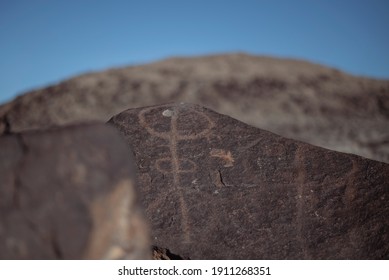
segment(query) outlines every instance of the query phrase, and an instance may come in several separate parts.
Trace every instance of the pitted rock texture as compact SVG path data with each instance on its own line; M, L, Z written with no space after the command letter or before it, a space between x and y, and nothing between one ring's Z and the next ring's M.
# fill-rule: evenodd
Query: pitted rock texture
M109 122L120 130L133 150L138 168L142 201L152 228L152 241L155 246L167 249L183 258L198 259L389 259L389 165L348 154L331 151L300 142L281 137L272 133L252 127L234 119L199 106L181 103L127 110L113 117Z
M52 86L30 92L0 107L0 133L8 131L17 132L27 130L91 120L107 121L110 117L128 108L134 108L170 102L184 101L203 105L216 111L233 117L262 129L268 130L284 136L338 151L356 154L380 161L389 162L389 81L352 76L330 68L302 61L255 56L243 54L229 54L189 58L174 58L155 63L82 75Z
M90 124L42 132L34 132L8 135L0 137L0 259L144 259L151 258L149 247L148 230L145 220L136 198L134 168L130 150L116 130L104 124Z

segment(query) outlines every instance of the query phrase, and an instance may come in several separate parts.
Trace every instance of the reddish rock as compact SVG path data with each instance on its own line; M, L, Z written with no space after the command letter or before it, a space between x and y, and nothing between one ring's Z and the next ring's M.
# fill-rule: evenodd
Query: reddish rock
M43 132L36 132L8 135L0 137L0 259L116 259L126 258L143 259L151 257L147 228L136 200L133 163L131 153L118 133L111 127L101 124L70 127Z
M120 130L133 150L138 168L142 201L152 228L152 241L155 246L168 249L172 254L191 259L389 259L389 165L349 154L339 153L285 138L251 126L199 106L181 103L127 110L113 117L109 122Z

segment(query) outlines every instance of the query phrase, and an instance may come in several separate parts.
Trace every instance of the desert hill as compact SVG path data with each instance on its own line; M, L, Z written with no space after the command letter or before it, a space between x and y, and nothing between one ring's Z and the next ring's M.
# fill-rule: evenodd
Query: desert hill
M353 76L334 69L303 61L256 56L244 54L224 54L208 56L187 58L173 58L149 64L115 69L81 75L48 87L28 92L9 103L0 106L0 133L17 132L33 129L42 129L52 126L83 122L94 120L106 121L112 116L126 109L170 102L182 101L200 104L221 113L226 114L252 125L285 136L334 150L355 154L380 161L389 162L389 81Z

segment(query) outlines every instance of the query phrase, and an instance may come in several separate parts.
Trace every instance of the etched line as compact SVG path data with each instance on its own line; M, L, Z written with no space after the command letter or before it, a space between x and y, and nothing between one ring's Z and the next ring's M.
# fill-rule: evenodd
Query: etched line
M295 165L298 171L297 173L297 177L296 181L297 185L297 196L296 200L297 216L297 238L299 241L303 253L304 259L309 259L309 254L307 250L306 238L303 236L303 232L304 204L304 200L303 196L304 192L304 185L306 181L306 172L304 164L304 157L300 147L298 147L296 152L295 159Z
M160 172L164 174L168 174L173 173L173 168L169 165L171 165L172 161L170 157L165 157L156 160L156 164L155 165L157 170ZM196 165L192 160L186 159L179 159L179 167L180 169L176 172L181 173L194 173L196 170ZM183 162L186 166L190 165L190 167L186 169L183 169Z
M160 108L164 108L168 106L163 105L162 106L147 108L142 110L139 114L139 120L141 125L147 130L149 134L168 140L170 140L172 131L168 132L159 132L150 127L146 119L145 115L151 111ZM190 135L180 135L176 129L177 136L176 134L176 141L185 140L192 140L202 138L207 136L215 125L213 121L207 115L202 112L193 111L200 115L206 119L208 123L208 127L207 127L200 132L196 134ZM175 110L168 109L163 112L169 111L169 113L165 113L164 117L167 115L171 116L171 123L177 122L178 110L174 109Z
M360 171L359 168L358 164L354 158L352 161L352 167L346 177L346 187L344 195L344 200L347 207L349 207L354 200L356 195L356 190L354 181L356 177L356 174Z
M154 136L156 136L163 139L169 140L170 138L170 134L166 132L160 132L156 131L151 127L148 124L146 120L145 114L149 112L155 108L151 107L152 108L147 108L142 110L139 114L138 116L140 124L148 131L148 133Z
M180 167L178 158L177 147L177 119L178 115L177 112L174 112L171 118L171 129L170 146L171 160L172 164L173 184L175 188L179 195L179 200L182 218L182 229L184 233L185 240L188 241L190 240L189 231L188 220L188 216L186 204L183 195L181 187L180 189L179 175Z
M226 152L225 150L221 149L212 149L210 152L210 156L213 157L221 158L224 162L225 163L224 167L232 167L234 162L234 159L231 152L230 151Z

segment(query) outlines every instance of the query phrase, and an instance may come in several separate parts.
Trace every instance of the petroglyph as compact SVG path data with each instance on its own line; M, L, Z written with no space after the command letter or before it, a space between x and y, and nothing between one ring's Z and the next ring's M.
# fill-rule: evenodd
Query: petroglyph
M158 171L164 174L168 174L173 173L172 161L171 158L160 158L162 159L157 159L155 165ZM197 167L195 163L191 160L187 159L180 159L179 162L179 166L183 169L180 169L176 172L181 173L193 173L196 171Z
M354 182L358 172L359 172L359 168L358 164L355 159L353 160L352 161L352 168L349 172L348 177L347 175L346 187L344 197L344 203L348 205L352 205L351 204L354 200L357 194L355 188L352 187L355 185L355 182Z
M200 139L201 138L207 138L215 124L205 113L191 109L191 113L199 115L198 117L203 118L207 124L205 128L200 128L200 131L193 132L189 132L179 127L179 115L183 110L178 106L163 105L157 107L147 108L140 111L138 116L140 124L153 136L167 140L170 153L170 157L166 157L160 158L155 161L155 168L160 172L164 174L172 174L173 180L173 189L177 194L179 198L180 211L182 218L181 225L184 236L186 242L190 242L190 233L188 211L184 196L183 187L180 182L180 175L187 173L193 173L196 171L197 167L196 163L189 159L179 157L178 150L178 145L180 141ZM151 113L156 110L157 110L159 114L166 118L170 118L170 131L158 131L148 123L146 115Z
M210 152L210 156L213 157L221 158L225 163L224 167L232 167L234 162L234 159L231 152L230 151L226 152L225 150L221 149L212 149Z
M295 157L294 161L296 166L300 166L297 170L296 186L297 188L296 206L297 214L296 212L297 218L297 227L296 225L297 233L297 240L299 241L303 255L306 260L310 258L308 249L307 248L306 240L303 235L304 233L304 189L306 182L307 176L305 167L300 165L304 160L304 155L300 148L298 148Z

